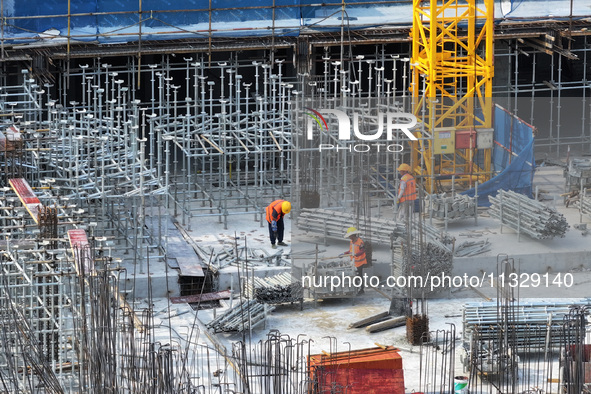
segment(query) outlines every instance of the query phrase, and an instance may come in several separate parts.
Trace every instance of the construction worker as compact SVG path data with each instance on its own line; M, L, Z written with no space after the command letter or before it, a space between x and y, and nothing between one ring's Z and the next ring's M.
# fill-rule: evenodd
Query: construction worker
M397 197L398 211L398 221L405 221L408 216L413 213L414 203L417 198L416 182L414 177L410 173L411 169L409 165L403 162L398 168L398 170L401 175L400 183Z
M276 240L278 241L277 245L282 246L289 246L283 242L284 230L284 224L283 217L291 211L291 204L289 201L281 200L274 200L266 209L266 219L268 223L271 244L273 249L276 249Z
M350 239L350 243L349 250L343 253L342 255L349 255L354 264L356 268L356 275L363 278L363 269L367 262L365 250L365 246L363 240L359 236L360 232L357 228L353 227L349 227L346 232L345 237ZM360 289L357 294L359 295L364 293L363 281L362 279Z

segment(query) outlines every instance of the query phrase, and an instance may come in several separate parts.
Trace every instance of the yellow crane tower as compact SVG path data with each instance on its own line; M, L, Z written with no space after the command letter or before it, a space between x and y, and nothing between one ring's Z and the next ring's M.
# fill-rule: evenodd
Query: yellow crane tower
M420 140L413 142L411 162L415 173L421 177L428 192L435 192L440 184L451 181L452 175L456 182L471 188L476 181L483 182L491 178L492 124L492 80L494 72L493 53L493 0L413 0L412 55L412 80L413 110L416 116L424 121L424 128L415 134Z

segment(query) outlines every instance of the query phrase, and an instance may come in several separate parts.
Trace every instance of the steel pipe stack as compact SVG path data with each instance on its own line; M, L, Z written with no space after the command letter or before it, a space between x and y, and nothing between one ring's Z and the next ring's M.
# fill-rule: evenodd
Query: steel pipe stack
M232 332L234 331L241 332L245 330L251 329L265 321L267 313L273 310L275 307L269 307L254 300L244 300L228 310L224 313L206 324L206 328L211 329L215 332Z
M496 196L489 196L489 200L492 204L489 210L491 216L500 220L502 224L507 226L513 229L519 233L524 233L536 239L549 239L558 236L563 238L569 227L568 223L563 215L537 201L512 191L508 191L500 190Z
M493 302L471 303L465 304L463 314L463 332L464 338L467 342L474 331L478 331L478 340L483 342L494 341L503 335L507 335L504 331L508 327L512 327L511 337L515 348L542 348L552 345L559 345L562 338L559 334L564 324L564 318L569 315L570 309L577 305L581 306L585 305L589 306L589 301L577 303L567 302L546 302L524 303L507 306Z
M443 220L445 219L450 220L469 218L474 218L477 214L476 198L465 195L456 194L452 196L449 196L444 193L440 194L433 194L427 197L427 198L431 200L431 211L432 217Z
M255 277L246 290L249 298L255 298L259 303L268 304L275 304L302 301L303 297L301 282L293 280L291 275L288 271L274 276L262 278Z
M406 237L406 229L404 223L400 223L390 220L360 218L358 221L353 214L325 209L303 209L297 221L298 228L307 232L317 234L329 238L342 240L347 228L351 226L355 226L361 231L362 235L370 235L373 242L388 244L393 239ZM444 244L453 243L454 238L432 226L426 223L422 223L422 229L427 236L435 242L439 242Z

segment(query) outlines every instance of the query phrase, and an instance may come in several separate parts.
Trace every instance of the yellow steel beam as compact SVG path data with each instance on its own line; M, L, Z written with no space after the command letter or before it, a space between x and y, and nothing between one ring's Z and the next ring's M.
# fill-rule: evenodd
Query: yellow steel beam
M410 89L413 96L414 113L418 116L424 114L423 122L430 136L435 136L434 127L487 128L492 127L492 79L494 75L493 62L493 0L484 0L481 7L476 5L476 0L413 0L412 57L412 81ZM414 142L411 161L414 168L424 176L431 177L430 185L426 185L429 191L433 192L436 162L447 162L443 155L438 159L433 153L432 140ZM475 150L458 149L452 162L453 170L460 167L477 178L470 176L463 179L488 179L490 175L490 150L484 151L484 165L480 168L474 164ZM446 171L441 164L437 171ZM482 116L476 116L478 111L482 112ZM417 137L424 137L421 133L417 133ZM423 168L418 170L422 161Z

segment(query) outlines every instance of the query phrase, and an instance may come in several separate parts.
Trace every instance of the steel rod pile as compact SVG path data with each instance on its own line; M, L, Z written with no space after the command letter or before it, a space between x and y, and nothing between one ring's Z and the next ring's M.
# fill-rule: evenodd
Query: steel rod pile
M405 246L400 244L395 245L392 254L392 258L393 264L392 275L397 276L401 276L406 273L426 277L427 274L432 275L450 274L452 267L452 254L451 250L444 246L429 242L425 244L422 253L417 246L412 245L412 253L410 261L404 261L408 257L405 253Z
M459 257L468 257L478 255L486 252L491 250L491 243L487 240L483 240L479 241L466 241L459 245L455 247L454 256Z
M303 298L301 283L292 279L291 273L286 272L270 277L260 278L255 276L250 284L248 284L246 291L249 298L255 298L258 302L266 304L274 304L301 301Z
M523 347L542 349L549 346L549 341L555 345L561 340L559 332L563 324L563 319L568 316L571 308L575 305L589 305L589 302L574 303L560 302L548 302L524 303L513 306L500 305L495 302L487 302L483 303L468 303L464 306L463 315L463 331L464 339L468 341L472 332L478 328L479 340L486 341L497 339L505 329L507 325L512 327L512 342L516 348ZM551 333L547 333L546 327L550 329ZM543 330L533 330L537 327Z
M291 265L289 261L283 258L283 250L279 249L272 253L262 248L252 248L243 246L233 247L226 247L219 249L209 247L197 246L199 251L199 255L210 263L208 264L218 270L228 266L262 265L267 266L286 266Z
M434 218L451 220L469 218L474 218L477 214L476 198L465 195L456 194L453 196L449 196L444 193L442 194L433 194L426 197L431 200L431 213Z
M245 330L251 329L264 322L266 318L267 313L273 310L275 307L269 307L254 300L244 300L228 310L221 315L206 324L207 328L211 329L215 332L232 332L236 331L241 332Z
M519 233L524 233L536 239L547 239L557 237L564 237L569 226L564 216L556 211L547 207L541 203L525 196L514 192L501 190L495 197L489 195L489 200L492 204L489 210L491 216L500 220L502 224L507 226L513 229Z
M353 214L333 210L321 209L303 209L297 221L298 228L310 233L321 235L327 238L338 239L342 239L347 228L354 225L361 231L362 235L371 235L371 240L376 242L388 244L393 239L406 236L406 231L404 223L381 219L362 219L356 220ZM427 224L422 224L423 230L429 238L439 242L446 243L454 242L452 237L434 227Z

